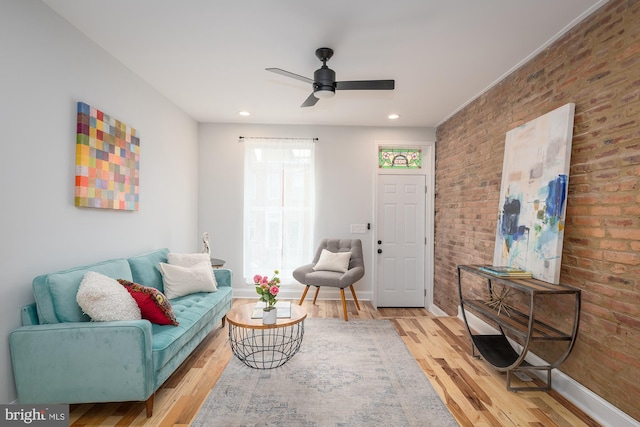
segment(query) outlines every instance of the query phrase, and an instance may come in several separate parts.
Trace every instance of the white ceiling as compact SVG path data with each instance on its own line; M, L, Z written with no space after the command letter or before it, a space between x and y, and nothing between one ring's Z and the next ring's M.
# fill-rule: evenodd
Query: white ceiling
M202 122L349 125L372 126L436 126L607 1L601 0L381 0L239 0L42 0L50 7L196 120ZM311 78L321 63L314 55L318 47L331 47L336 52L327 65L336 72L336 80L396 79L395 91L338 91L334 98L321 100L312 108L299 108L312 90L310 84L265 71L266 67L276 67ZM392 112L400 114L401 118L392 122L385 117ZM248 110L252 115L245 118L238 115L241 110Z

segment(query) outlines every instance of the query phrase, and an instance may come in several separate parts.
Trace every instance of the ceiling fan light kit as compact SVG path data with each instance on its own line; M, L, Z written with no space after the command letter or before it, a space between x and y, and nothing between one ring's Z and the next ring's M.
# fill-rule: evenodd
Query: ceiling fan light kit
M333 55L333 49L324 47L316 50L315 54L323 64L321 68L315 71L313 79L302 76L277 68L266 68L266 70L312 84L313 90L312 94L304 101L301 107L309 107L315 105L319 99L329 98L334 96L336 90L393 90L395 87L395 80L389 80L348 81L336 82L335 77L335 72L325 64Z
M317 98L321 99L330 98L334 96L335 96L335 90L328 89L319 89L314 91L314 96Z

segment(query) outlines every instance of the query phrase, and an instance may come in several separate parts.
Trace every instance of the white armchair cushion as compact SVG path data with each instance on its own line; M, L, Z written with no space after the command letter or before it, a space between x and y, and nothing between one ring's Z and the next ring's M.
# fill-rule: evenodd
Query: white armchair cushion
M351 252L333 252L323 249L320 256L318 261L313 268L314 270L319 271L332 271L344 273L348 270L351 256Z

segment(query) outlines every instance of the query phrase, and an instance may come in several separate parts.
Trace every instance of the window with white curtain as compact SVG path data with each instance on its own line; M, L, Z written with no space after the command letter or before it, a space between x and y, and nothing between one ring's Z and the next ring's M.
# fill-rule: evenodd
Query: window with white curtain
M294 269L311 261L314 249L313 244L315 188L314 179L314 143L312 139L244 138L245 149L244 176L244 276L248 283L252 283L253 276L257 274L271 276L274 270L280 270L280 278L283 284L294 283L292 273Z

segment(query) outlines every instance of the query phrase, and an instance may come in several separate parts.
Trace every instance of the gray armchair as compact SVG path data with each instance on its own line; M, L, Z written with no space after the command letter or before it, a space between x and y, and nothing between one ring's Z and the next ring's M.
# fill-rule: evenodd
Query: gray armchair
M341 295L345 321L348 321L347 310L344 289L349 286L357 309L360 310L360 308L353 285L365 275L364 264L361 239L324 239L320 244L313 259L312 263L299 267L293 271L293 276L297 281L306 286L298 305L301 305L305 298L310 286L315 286L316 290L313 302L315 305L320 287L325 286L330 287L339 288ZM351 252L347 272L342 272L316 269L314 268L320 259L323 249L333 253Z

